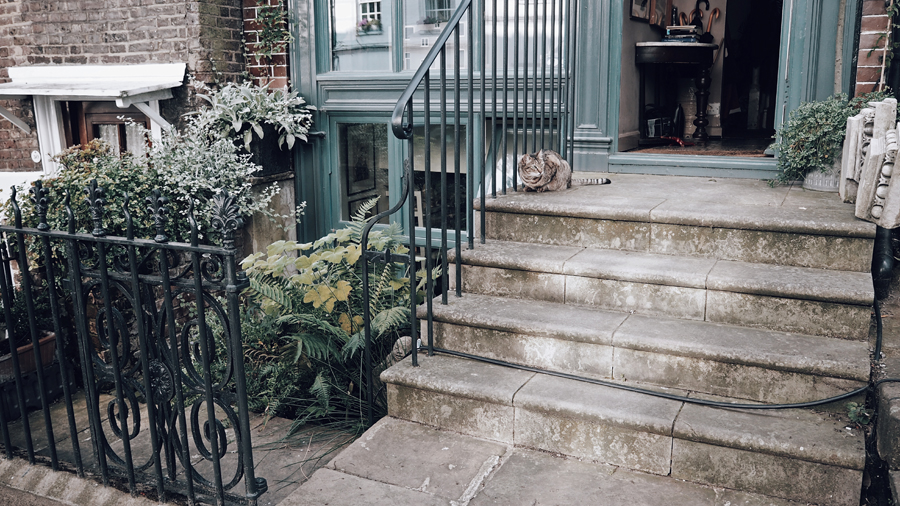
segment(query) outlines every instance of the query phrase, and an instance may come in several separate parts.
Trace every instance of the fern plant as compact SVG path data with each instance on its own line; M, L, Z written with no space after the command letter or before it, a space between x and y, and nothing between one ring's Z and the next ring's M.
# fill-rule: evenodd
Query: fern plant
M297 404L302 421L314 420L319 422L346 421L350 430L365 428L366 410L363 402L368 388L362 351L364 347L361 232L366 223L365 216L377 202L373 199L361 207L347 228L338 230L312 243L301 244L293 241L278 241L269 245L266 252L249 255L242 263L250 278L249 294L265 313L274 317L285 345L279 350L279 360L314 371L316 376L308 389L310 396ZM410 306L410 281L403 263L376 264L369 267L370 308L372 335L373 360L377 363L387 356L395 340L408 330ZM402 232L397 224L369 233L369 249L403 254L409 251L400 241ZM384 411L383 392L374 392L379 398L374 406L376 413Z

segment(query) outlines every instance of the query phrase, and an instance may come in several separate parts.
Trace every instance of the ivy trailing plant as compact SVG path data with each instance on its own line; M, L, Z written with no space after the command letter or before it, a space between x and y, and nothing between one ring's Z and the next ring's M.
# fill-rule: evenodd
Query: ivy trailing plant
M363 313L361 232L366 223L365 214L375 206L376 198L362 205L347 228L338 230L312 243L300 244L293 241L278 241L270 245L266 252L249 255L241 264L249 275L250 287L246 292L275 323L280 337L276 344L267 346L260 340L255 343L245 341L245 352L251 361L248 368L292 367L311 371L304 398L292 400L297 413L297 426L310 421L339 424L341 429L357 433L367 428L367 413L365 403L368 388L372 388L376 400L373 409L378 418L386 413L386 400L379 384L369 385L365 377ZM370 265L369 275L372 355L378 363L389 356L396 340L409 331L410 283L403 263L379 264ZM369 249L403 254L409 250L402 245L399 226L394 224L370 233ZM272 399L272 405L285 404L284 399ZM268 350L264 355L257 352L264 347Z
M772 145L778 154L777 166L781 173L771 184L787 183L804 178L807 173L814 170L826 171L840 155L845 135L847 119L856 114L870 102L883 100L888 94L884 92L872 92L848 100L845 94L836 94L822 101L806 102L791 112L788 120L776 134L776 142Z
M251 55L260 63L264 63L267 70L266 83L272 78L272 57L277 54L284 53L288 44L294 40L289 30L285 11L280 3L277 5L264 5L257 7L255 20L257 25L256 42L252 44Z
M893 37L900 25L895 21L900 13L900 4L894 0L891 0L886 6L886 11L888 22L885 32L880 33L873 46L867 53L866 57L871 57L874 52L879 50L883 50L882 61L882 65L879 82L875 86L873 91L884 91L886 76L888 75L895 52L900 46L900 41L894 40ZM881 44L885 45L883 49L878 48Z

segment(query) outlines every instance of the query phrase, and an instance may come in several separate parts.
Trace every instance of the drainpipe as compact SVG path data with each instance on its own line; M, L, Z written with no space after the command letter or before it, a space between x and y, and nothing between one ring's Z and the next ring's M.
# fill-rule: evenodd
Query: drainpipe
M871 265L872 280L875 294L874 307L876 316L877 336L874 358L879 361L881 357L882 335L882 324L880 308L881 301L887 297L891 282L893 269L895 262L892 245L893 239L893 231L877 225Z

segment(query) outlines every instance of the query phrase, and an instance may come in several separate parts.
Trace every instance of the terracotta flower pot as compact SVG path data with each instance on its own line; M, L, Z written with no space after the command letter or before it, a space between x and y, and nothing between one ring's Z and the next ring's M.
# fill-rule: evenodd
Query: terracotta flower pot
M41 361L45 367L53 362L55 358L56 344L56 338L55 333L49 332L44 335L39 341ZM20 371L23 375L36 370L36 365L32 342L17 348L17 352ZM11 355L7 352L6 354L0 357L0 382L4 382L14 378L13 364Z

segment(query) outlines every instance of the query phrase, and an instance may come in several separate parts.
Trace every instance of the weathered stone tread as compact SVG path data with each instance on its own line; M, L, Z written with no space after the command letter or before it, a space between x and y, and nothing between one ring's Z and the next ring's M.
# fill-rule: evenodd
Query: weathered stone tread
M409 358L382 374L382 380L390 384L401 380L406 387L454 393L440 387L460 382L469 384L466 392L474 398L505 400L496 394L498 378L505 377L503 392L513 390L510 404L515 410L515 445L525 441L525 446L561 452L558 442L565 439L565 434L529 438L528 430L536 430L522 421L527 413L538 413L552 420L566 421L559 430L578 422L627 430L631 432L703 443L720 447L861 471L864 465L865 454L863 434L858 430L846 430L847 421L834 414L795 410L773 413L702 406L560 377L522 372L513 379L509 368L437 354L432 357L420 357L420 367L413 367ZM626 456L632 451L625 446L621 449ZM544 441L553 448L542 447Z
M722 260L715 259L607 249L582 248L501 241L490 241L471 250L463 250L462 258L465 265L610 280L685 288L705 289L737 293L854 305L872 305L874 293L869 273Z
M705 199L701 206L695 198L687 199L679 198L678 193L665 188L655 194L642 187L638 192L628 185L647 185L646 179L634 182L624 181L618 174L612 185L575 187L560 192L535 193L515 192L485 200L487 212L520 213L530 215L560 216L607 220L631 221L692 226L868 238L874 238L875 228L873 224L855 218L853 207L845 205L815 206L783 206L776 202L771 205L752 205L745 203L735 203L733 199L717 198ZM657 184L668 185L678 178L660 178Z
M448 305L434 303L434 320L453 324L493 329L510 333L534 335L672 355L705 359L730 363L862 381L868 380L868 346L865 342L834 339L705 322L625 314L570 305L495 297L466 293L462 298L450 295Z

